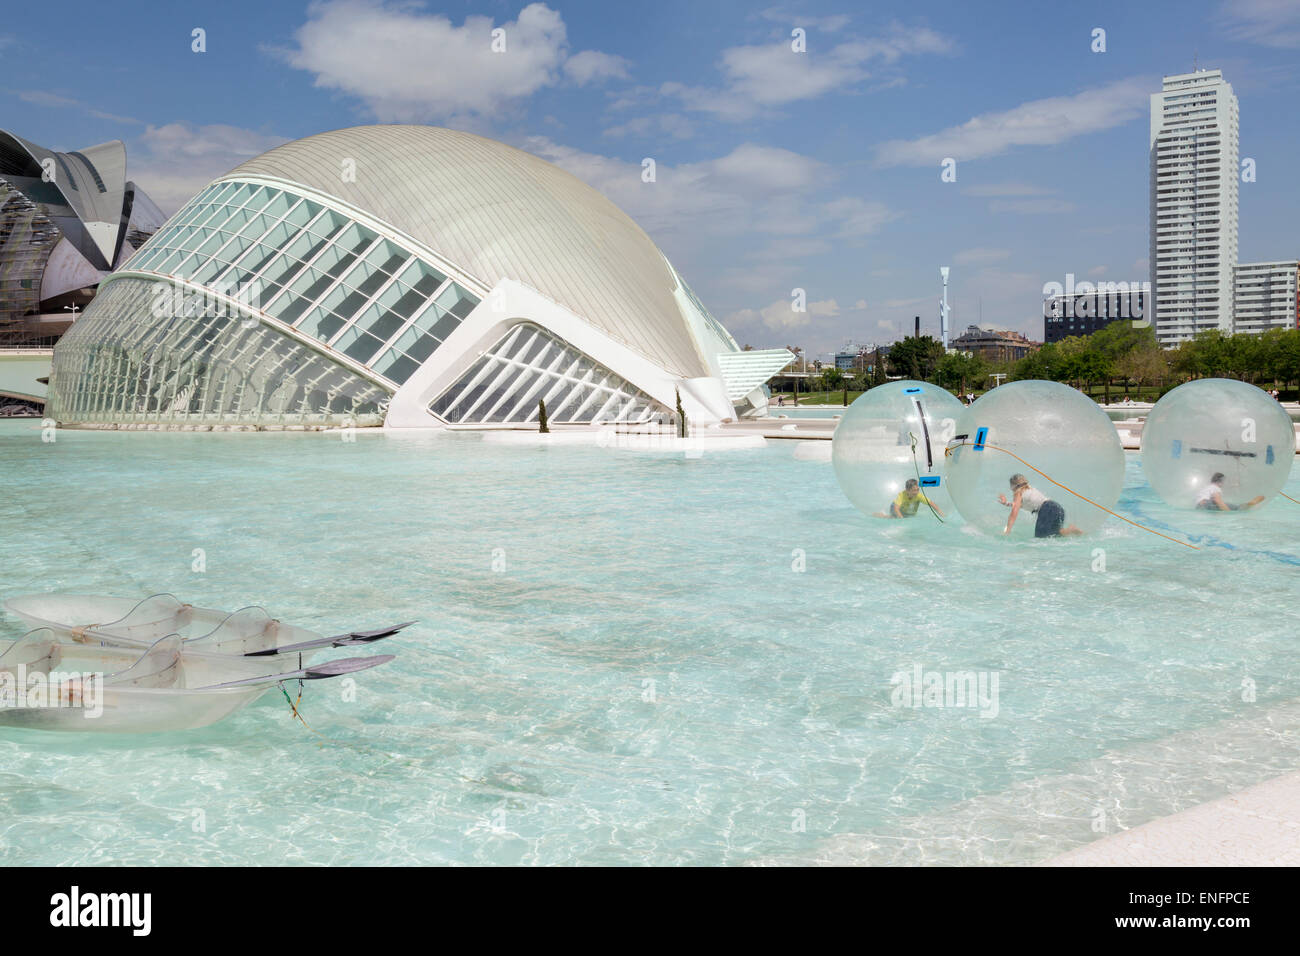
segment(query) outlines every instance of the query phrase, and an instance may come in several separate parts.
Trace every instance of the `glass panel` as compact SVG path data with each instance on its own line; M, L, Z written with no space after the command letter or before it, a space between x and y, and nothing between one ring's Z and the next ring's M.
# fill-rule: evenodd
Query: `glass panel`
M271 227L275 221L261 214L259 214L250 219L249 223L243 227L240 234L247 238L256 240L261 238Z
M430 266L418 260L412 260L411 264L399 274L399 281L421 293L425 297L430 296L445 280L445 276Z
M312 223L308 227L316 236L331 237L346 225L347 221L343 216L332 210L327 209Z
M282 255L267 268L265 274L268 279L283 284L287 283L304 268L304 264L290 257Z
M236 232L252 218L252 213L244 209L231 209L227 222L220 227L225 231Z
M276 249L283 249L298 231L282 222L275 225L261 240L265 244Z
M450 312L460 318L464 318L477 305L479 300L453 283L436 300L437 304L446 311Z
M311 301L315 300L333 283L333 278L312 268L306 268L289 287L294 294L302 296Z
M243 295L243 300L250 309L263 310L270 301L281 291L282 287L272 282L268 282L264 279L256 279L249 283Z
M404 323L403 318L395 313L384 310L376 306L370 306L356 324L385 342L393 336Z
M308 200L303 200L284 217L286 222L297 227L305 227L309 221L319 214L322 207Z
M436 305L430 304L427 309L416 318L413 326L421 330L426 331L439 323L445 314ZM451 327L454 327L454 322Z
M444 341L460 323L460 319L452 314L444 314L432 328L431 333L440 340Z
M246 205L246 209L251 212L262 209L276 191L263 187L258 187L258 191L251 196Z
M220 272L227 268L228 264L221 260L216 259L212 259L193 273L192 280L198 283L204 283L210 281Z
M271 313L282 322L292 325L305 310L311 306L311 300L294 296L290 293L276 303Z
M519 370L509 375L508 379L493 393L493 397L479 408L479 419L497 423L505 421L507 415L520 396L524 394L537 377L536 373L528 370Z
M154 271L166 273L171 273L178 264L190 254L182 250L178 250L166 254L166 258L159 262Z
M352 292L342 285L334 287L325 298L320 301L320 305L327 310L336 312L350 318L350 313L340 308L342 304Z
M318 307L312 310L297 326L298 330L324 341L333 337L344 325L343 321L336 316Z
M459 422L462 407L472 402L473 396L470 392L469 383L474 382L491 359L485 356L477 360L458 382L431 403L430 408L435 414L442 416L453 422ZM448 411L454 406L455 410L449 416Z
M360 253L365 249L377 238L377 234L363 226L356 223L351 223L336 240L336 244L345 251L355 253Z
M366 256L367 262L390 275L395 273L408 257L407 253L388 241L380 239Z
M229 235L216 231L212 231L204 242L196 248L196 252L201 256L206 258L214 253L229 239Z
M324 239L309 232L303 232L289 244L285 253L299 260L304 261L310 260L323 248L327 245L328 240Z
M276 256L276 252L272 249L260 244L254 244L244 256L240 259L239 264L241 268L255 273L260 271L268 262Z
M336 313L349 322L362 308L370 297L364 292L348 290L345 286L339 285L331 294L331 299L335 293L341 291L346 293L333 309Z
M548 342L545 336L531 330L520 338L512 354L505 356L524 364L541 364L536 361L540 352L544 350Z
M368 362L383 346L383 341L363 332L355 326L346 330L333 345L335 349L362 363Z
M296 199L281 191L276 191L262 210L264 214L277 219L283 217Z
M373 295L386 283L390 281L390 277L383 272L377 270L363 280L356 282L359 270L354 270L346 279L355 283L355 288L368 299Z
M236 423L257 423L268 427L360 424L377 425L382 422L381 404L391 393L268 327L216 315L190 317L154 313L152 281L122 276L102 284L98 295L61 341L55 359L49 408L61 421L72 423L151 423L173 428L198 423L220 427Z
M255 192L261 188L251 184L237 184L237 187L230 193L223 197L223 201L228 205L236 206L241 205L249 200Z
M228 197L234 194L239 188L239 184L234 182L228 182L221 185L217 194L213 196L212 203L217 204L224 203Z
M331 246L320 253L314 264L315 268L325 271L335 277L342 275L356 258L354 253L344 251L336 246Z
M389 307L404 318L410 318L423 304L426 300L425 296L416 290L403 291L400 285L394 284L384 293L384 299L391 294L396 297Z
M376 371L399 385L404 384L415 371L420 367L420 363L413 359L398 352L390 350L376 366Z
M569 345L534 326L524 325L511 330L475 367L428 406L433 413L452 423L518 422L535 420L537 399L547 397L548 414L558 422L589 422L597 420L642 420L659 407L652 399L587 359L576 361L581 355ZM553 372L534 367L522 368L506 357L518 350L522 350L557 363ZM613 387L576 382L559 372L578 366L595 373ZM526 341L536 334L545 346L541 350ZM503 405L494 407L499 399L508 394ZM480 372L484 373L481 381L473 381Z

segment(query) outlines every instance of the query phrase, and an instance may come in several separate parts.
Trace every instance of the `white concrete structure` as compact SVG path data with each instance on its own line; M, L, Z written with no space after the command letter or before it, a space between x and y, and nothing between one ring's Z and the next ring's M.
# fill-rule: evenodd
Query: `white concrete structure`
M1300 299L1297 294L1297 280L1300 273L1300 261L1289 260L1277 262L1238 263L1235 274L1234 309L1234 328L1237 333L1261 333L1270 329L1300 329Z
M213 182L166 224L126 267L105 281L95 302L56 349L50 411L60 422L190 427L321 427L352 423L393 428L510 426L536 422L542 400L552 423L638 422L674 415L679 398L689 420L705 425L760 413L767 405L763 382L793 358L786 350L745 353L712 317L645 233L598 191L538 157L468 133L420 126L371 126L320 134L276 148Z
M1162 91L1151 96L1150 143L1150 266L1157 339L1162 345L1171 346L1207 329L1233 330L1233 273L1237 260L1238 214L1238 102L1219 70L1202 70L1192 73L1164 77Z

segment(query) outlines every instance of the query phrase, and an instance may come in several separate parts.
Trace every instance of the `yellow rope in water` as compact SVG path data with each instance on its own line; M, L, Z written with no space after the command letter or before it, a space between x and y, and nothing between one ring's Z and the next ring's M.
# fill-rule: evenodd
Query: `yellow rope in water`
M297 701L292 700L281 683L280 688L291 708L294 717L300 721L306 729L325 740L331 740L316 731L306 722L304 717L300 713L298 706L301 702L303 695L303 686L301 681Z
M1123 516L1108 508L1077 492L1038 469L1011 451L986 443L982 447L1004 453L1020 462L1026 467L1040 475L1059 487L1115 517L1140 529L1174 542L1192 550L1200 550L1199 547L1162 533ZM969 445L973 446L973 442L962 442L949 446L945 451L945 457L951 455L953 449Z
M1283 497L1295 503L1300 504L1300 502L1288 495L1283 492L1279 491L1279 494Z
M300 680L298 697L296 703L289 695L282 682L279 686L283 695L290 706L294 717L302 723L305 728L319 738L321 742L350 748L359 752L384 756L393 761L398 759L394 754L374 747L329 737L317 731L306 722L298 707L303 697L304 686Z

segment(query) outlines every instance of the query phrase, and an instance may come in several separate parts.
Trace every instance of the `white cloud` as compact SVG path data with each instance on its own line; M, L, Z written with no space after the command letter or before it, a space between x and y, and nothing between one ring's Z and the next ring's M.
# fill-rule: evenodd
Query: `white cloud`
M31 104L49 108L60 108L81 107L80 101L41 90L24 90L17 93L19 99Z
M675 139L689 139L695 134L695 125L683 115L672 113L666 113L649 116L639 117L606 129L602 132L603 136L610 138L623 138L635 136L655 136L662 134Z
M1107 266L1103 265L1098 265L1089 270L1087 274L1092 277L1101 277L1106 275L1107 271Z
M563 65L564 72L571 80L581 86L594 81L609 79L628 79L629 61L622 57L597 51L582 51L568 58Z
M226 125L195 126L183 123L172 123L160 126L148 126L139 139L139 147L127 149L131 177L169 216L210 181L243 162L287 141L284 137Z
M1011 250L1003 248L974 247L957 252L953 257L953 263L957 265L980 265L1004 260L1011 256Z
M569 58L565 25L560 14L539 2L523 7L515 20L497 24L491 17L471 15L458 27L443 15L423 13L419 7L399 0L325 0L309 7L307 21L295 32L296 48L279 52L290 65L315 75L315 85L357 97L378 120L385 122L416 122L453 117L485 117L506 109L559 80L563 74L580 85L626 72L626 60L596 51L584 51ZM504 29L504 52L493 51L493 29Z
M1228 24L1227 34L1234 39L1279 48L1300 48L1300 5L1293 0L1227 0L1220 6L1220 19Z
M833 317L839 314L839 307L835 299L831 299L807 303L806 311L795 311L793 298L780 299L761 309L742 309L732 313L723 320L724 325L737 327L761 325L770 330L777 331L792 330L808 325L813 317Z
M642 165L575 149L535 136L523 142L523 147L571 172L604 193L662 243L664 236L695 237L793 231L783 226L792 198L827 182L831 172L818 161L782 148L745 144L718 158L674 165L657 161L655 183L642 182Z
M674 260L713 255L721 238L734 250L728 258L779 263L829 254L835 249L830 239L859 239L899 216L882 202L847 196L824 200L818 195L834 182L834 170L817 160L782 148L746 143L719 157L675 165L657 160L655 183L642 182L642 165L568 147L544 137L532 137L519 145L558 165L604 193L643 227ZM754 238L779 237L754 245ZM745 280L738 277L733 284L740 287Z
M897 218L899 214L891 210L883 203L876 201L869 201L856 197L841 197L824 204L821 208L823 215L831 220L838 220L840 225L835 234L837 238L852 238L864 236L875 232L884 224Z
M721 90L672 82L661 85L660 93L680 99L687 109L710 113L721 119L735 121L746 120L762 110L816 98L833 91L850 89L872 77L876 66L891 66L907 55L947 53L953 48L951 40L927 28L906 28L894 23L884 36L857 40L849 39L821 51L812 39L806 52L793 52L789 36L772 43L731 47L723 51L719 66L725 82Z
M909 165L913 166L938 165L944 158L953 157L959 162L1000 155L1017 146L1058 144L1075 137L1115 127L1147 115L1150 93L1155 87L1150 79L1131 78L1069 96L1053 97L1026 102L1010 110L981 114L963 124L911 140L892 140L876 148L876 161L879 166Z
M142 121L133 118L105 112L78 100L42 90L20 90L14 92L22 101L45 108L71 108L78 109L93 117L124 124L143 125Z

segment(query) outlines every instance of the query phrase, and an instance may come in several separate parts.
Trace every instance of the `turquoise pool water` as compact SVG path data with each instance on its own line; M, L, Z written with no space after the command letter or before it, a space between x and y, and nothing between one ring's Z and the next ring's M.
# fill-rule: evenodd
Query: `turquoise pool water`
M0 422L2 596L38 590L144 595L163 590L211 607L262 603L284 619L330 632L418 617L421 623L386 643L398 660L359 677L355 702L325 682L309 685L302 710L319 737L296 723L278 694L204 731L136 737L0 732L0 861L7 864L180 863L754 863L834 857L842 861L1029 862L1097 837L1090 799L1126 826L1296 766L1297 612L1300 506L1282 500L1257 513L1225 517L1168 510L1145 489L1132 455L1122 506L1163 527L1212 537L1195 553L1112 520L1093 540L1010 543L935 521L883 522L859 517L839 492L829 464L794 461L792 443L691 457L579 447L545 449L488 445L474 436L255 435L66 432L43 444L37 422ZM970 707L896 706L891 676L921 670L997 676L996 715ZM1104 764L1067 820L1044 803L1046 790Z

